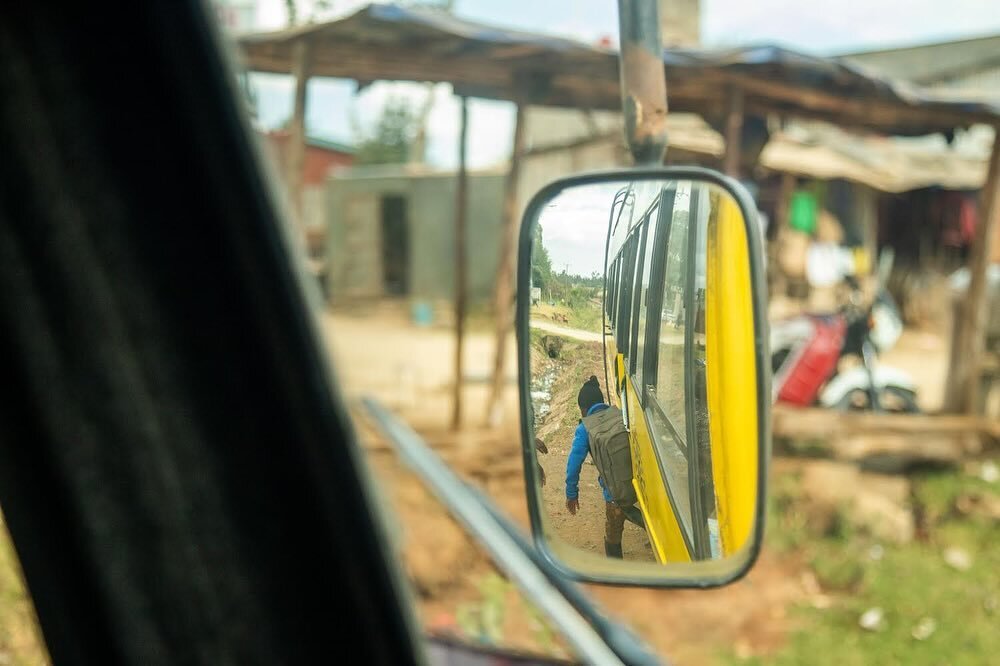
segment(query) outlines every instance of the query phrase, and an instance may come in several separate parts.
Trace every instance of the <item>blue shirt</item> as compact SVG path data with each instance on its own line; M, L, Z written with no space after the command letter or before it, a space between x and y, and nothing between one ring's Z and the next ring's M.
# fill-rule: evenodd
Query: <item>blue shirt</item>
M566 499L578 499L579 489L578 489L580 473L585 460L590 451L588 433L582 421L575 432L570 453L567 460L566 477ZM597 403L588 410L587 416L607 409L608 405L604 403ZM599 475L599 481L605 502L612 502L612 497Z

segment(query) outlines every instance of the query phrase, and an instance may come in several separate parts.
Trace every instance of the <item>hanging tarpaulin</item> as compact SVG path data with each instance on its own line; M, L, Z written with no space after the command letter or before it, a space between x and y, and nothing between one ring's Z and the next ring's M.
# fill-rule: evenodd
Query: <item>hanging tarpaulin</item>
M796 230L810 235L815 231L817 220L817 201L815 196L811 193L803 190L798 190L792 195L790 203L789 216L789 223L791 227Z

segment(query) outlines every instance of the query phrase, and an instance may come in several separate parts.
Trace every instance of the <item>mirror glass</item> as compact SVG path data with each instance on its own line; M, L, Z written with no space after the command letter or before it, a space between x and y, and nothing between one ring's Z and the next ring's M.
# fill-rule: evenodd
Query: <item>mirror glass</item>
M532 425L537 507L546 545L560 561L589 562L594 573L594 557L574 558L574 551L614 562L662 564L718 562L740 552L750 542L755 526L760 448L758 369L748 225L734 194L711 182L665 179L628 181L621 179L571 185L532 205L526 220L531 236L530 271L522 264L519 298L527 298L521 340L529 352L521 357L531 386L526 418Z

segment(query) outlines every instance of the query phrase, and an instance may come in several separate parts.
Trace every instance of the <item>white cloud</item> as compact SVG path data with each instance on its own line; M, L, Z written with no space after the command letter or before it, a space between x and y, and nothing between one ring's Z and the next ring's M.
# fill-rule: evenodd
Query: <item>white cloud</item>
M539 221L542 227L543 243L551 259L553 270L561 271L565 269L572 274L588 276L595 272L603 273L605 247L608 219L615 194L625 183L616 182L587 185L564 190L541 210Z

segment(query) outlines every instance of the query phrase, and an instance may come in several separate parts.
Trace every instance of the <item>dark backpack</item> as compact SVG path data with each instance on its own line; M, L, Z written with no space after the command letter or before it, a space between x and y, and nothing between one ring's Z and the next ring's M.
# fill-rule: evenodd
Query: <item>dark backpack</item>
M631 449L628 432L625 428L621 410L613 406L609 407L584 418L583 423L588 434L591 455L600 475L616 504L626 507L635 504L637 497L633 484Z

